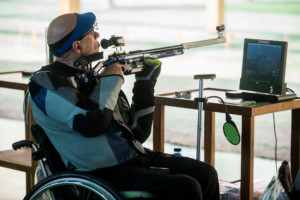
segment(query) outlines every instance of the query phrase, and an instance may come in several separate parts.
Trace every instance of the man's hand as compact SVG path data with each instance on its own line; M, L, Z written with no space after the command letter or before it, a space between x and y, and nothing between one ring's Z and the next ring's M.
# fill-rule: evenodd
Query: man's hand
M112 64L107 67L102 71L101 76L117 75L121 75L119 76L123 77L123 73L122 68L123 65L117 62L116 62Z
M144 60L144 66L142 71L136 74L136 80L134 84L133 90L132 105L131 110L133 114L133 121L131 125L131 129L133 132L135 138L142 143L146 141L149 136L151 132L154 108L155 104L154 89L156 82L161 70L161 62L158 60L146 58Z
M161 69L161 65L162 63L158 60L147 58L145 58L144 61L144 67L142 71L136 74L136 79L137 81L142 80L149 80L155 84L156 82L156 80L160 73Z

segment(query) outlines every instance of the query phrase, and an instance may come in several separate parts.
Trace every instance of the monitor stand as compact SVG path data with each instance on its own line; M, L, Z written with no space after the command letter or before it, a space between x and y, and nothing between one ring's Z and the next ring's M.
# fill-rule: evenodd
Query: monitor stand
M257 92L248 91L244 91L241 93L241 97L243 100L250 101L258 101L274 103L285 101L297 98L297 95L294 93L288 92L284 95L276 94L263 93Z
M262 82L244 78L241 78L240 80L240 84L239 89L241 90L254 91L264 93L271 93L280 94L284 95L286 92L287 83Z

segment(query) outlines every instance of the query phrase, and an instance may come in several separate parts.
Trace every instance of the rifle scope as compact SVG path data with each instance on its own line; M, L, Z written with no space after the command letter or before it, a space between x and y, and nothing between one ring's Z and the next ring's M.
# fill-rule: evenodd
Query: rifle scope
M110 46L120 47L121 46L125 46L124 38L121 36L115 36L113 34L109 40L105 39L102 39L101 41L101 45L103 49L107 49Z

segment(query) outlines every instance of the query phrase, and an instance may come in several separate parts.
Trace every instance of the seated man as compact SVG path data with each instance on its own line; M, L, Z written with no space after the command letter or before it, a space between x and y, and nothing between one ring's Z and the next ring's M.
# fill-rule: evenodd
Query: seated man
M161 69L161 61L150 59L144 59L144 69L136 75L133 91L132 105L130 106L125 95L121 89L124 82L122 64L114 63L105 68L95 81L87 87L81 87L79 83L74 83L73 78L85 72L85 66L75 66L74 62L83 57L99 52L99 33L94 30L96 19L95 15L91 12L80 14L75 13L62 15L54 19L49 26L47 36L47 41L51 51L57 58L55 62L42 68L34 74L29 84L29 89L33 112L36 122L41 126L60 155L66 167L70 170L90 173L106 180L120 190L144 190L153 194L159 199L197 199L214 200L219 199L219 189L217 173L213 167L206 163L189 158L170 155L144 148L142 144L150 136L154 107L154 88ZM148 171L150 166L169 168L168 175L153 174Z

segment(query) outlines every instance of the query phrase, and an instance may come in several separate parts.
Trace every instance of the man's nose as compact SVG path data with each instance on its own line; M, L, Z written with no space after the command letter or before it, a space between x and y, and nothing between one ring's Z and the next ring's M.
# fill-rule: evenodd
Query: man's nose
M96 30L95 33L95 39L98 39L100 35Z

